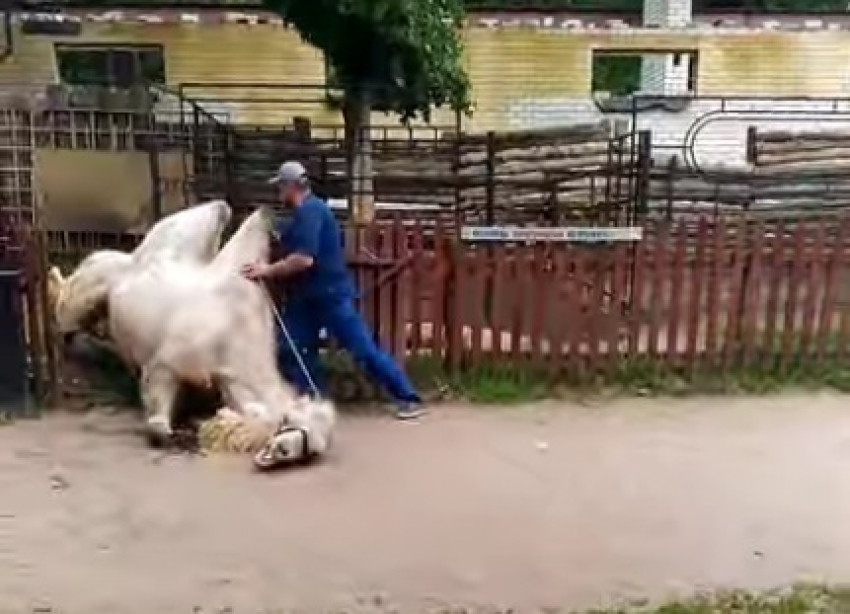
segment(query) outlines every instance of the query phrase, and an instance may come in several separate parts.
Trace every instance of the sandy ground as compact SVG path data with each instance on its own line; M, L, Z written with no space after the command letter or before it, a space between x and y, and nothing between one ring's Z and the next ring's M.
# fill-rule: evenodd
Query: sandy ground
M0 612L127 613L215 612L244 613L303 611L436 610L443 604L512 607L522 611L590 606L632 596L658 597L716 586L765 587L801 580L850 580L850 397L803 395L768 399L628 401L592 408L548 404L513 410L446 407L419 424L402 424L379 418L351 418L342 423L335 453L321 466L269 476L251 474L246 458L167 456L146 449L134 434L135 420L126 416L62 416L0 428Z

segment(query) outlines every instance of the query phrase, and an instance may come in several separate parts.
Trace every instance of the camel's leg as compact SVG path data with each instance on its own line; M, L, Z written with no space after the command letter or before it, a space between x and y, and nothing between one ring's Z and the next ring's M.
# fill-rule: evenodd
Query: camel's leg
M179 382L170 369L160 364L153 364L142 368L141 389L143 403L146 413L146 417L149 434L155 441L161 442L170 438L172 434L172 414L179 387Z

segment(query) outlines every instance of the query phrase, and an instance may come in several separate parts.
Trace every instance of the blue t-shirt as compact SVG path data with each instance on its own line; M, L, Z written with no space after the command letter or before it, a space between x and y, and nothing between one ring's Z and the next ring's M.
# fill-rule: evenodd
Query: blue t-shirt
M277 230L285 255L299 253L313 258L313 267L288 279L286 285L290 300L306 299L311 300L319 300L329 298L350 298L354 293L354 287L348 270L339 226L330 209L324 201L313 195L309 195L300 205L296 206L290 219L278 221Z

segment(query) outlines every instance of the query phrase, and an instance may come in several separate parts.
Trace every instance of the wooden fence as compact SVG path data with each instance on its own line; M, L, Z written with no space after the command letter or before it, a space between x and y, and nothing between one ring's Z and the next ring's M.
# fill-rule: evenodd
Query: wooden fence
M633 203L621 193L612 195L611 177L628 176L636 172L637 149L631 146L631 139L614 137L611 121L553 129L469 134L434 128L431 134L384 134L376 127L371 142L375 199L385 206L380 211L403 211L406 216L417 214L425 219L462 219L466 221L540 222L548 210L551 219L590 219L601 210L625 208ZM275 201L276 194L266 181L276 161L293 158L303 161L321 189L329 197L346 197L346 148L339 134L324 135L321 126L302 125L272 129L248 126L231 126L230 157L232 190L239 204Z
M669 199L668 209L677 213L687 208L692 213L722 213L745 210L751 216L757 214L763 219L780 219L789 220L821 217L826 214L842 214L850 205L850 134L843 132L790 132L782 130L765 130L754 126L748 130L747 153L750 169L735 171L721 169L697 172L671 166L658 173L654 184L658 187L655 196Z
M383 345L401 360L428 359L454 372L494 365L541 370L554 378L614 371L627 359L643 359L661 367L727 369L767 364L780 372L802 361L812 364L850 356L850 219L793 224L730 223L703 218L696 223L652 223L646 227L644 239L636 243L597 244L470 244L459 241L453 228L438 221L435 226L400 219L347 230L346 248L360 293L359 306ZM56 392L60 377L47 303L44 253L80 257L91 248L79 243L72 252L54 236L32 233L24 296L32 371L42 398ZM362 381L346 377L345 399L373 393ZM115 248L133 248L125 239L115 241Z
M711 222L705 217L696 224L650 225L643 241L633 245L501 245L489 247L459 243L442 226L433 231L397 222L365 231L381 263L366 281L362 272L360 282L370 288L364 308L384 344L400 356L434 356L456 371L490 362L546 368L555 376L579 367L594 370L614 369L624 358L645 358L679 367L711 366L730 367L770 360L786 366L797 360L816 361L850 353L850 227L847 222L820 222L793 226Z

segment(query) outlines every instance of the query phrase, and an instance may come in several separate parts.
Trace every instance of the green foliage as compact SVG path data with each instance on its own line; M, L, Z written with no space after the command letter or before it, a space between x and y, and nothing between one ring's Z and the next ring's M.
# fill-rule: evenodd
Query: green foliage
M640 397L710 395L762 395L779 393L785 390L831 390L850 393L850 366L837 354L823 361L816 361L797 355L782 363L777 354L764 357L752 365L723 368L716 364L698 364L692 367L678 367L647 357L620 360L614 367L603 371L592 370L582 365L576 365L557 377L528 365L512 366L506 363L491 363L464 369L455 374L448 374L438 362L428 356L408 359L407 370L419 389L430 397L458 397L474 403L493 404L521 404L548 398L571 398L586 399L601 396L636 396Z
M615 96L622 96L632 94L640 89L641 77L642 57L638 55L594 54L592 70L592 92L607 92Z
M850 609L850 595L847 588L842 587L834 588L810 585L800 585L792 588L758 593L743 591L732 591L700 596L687 600L675 601L660 605L638 605L627 607L592 611L586 614L846 614Z
M470 109L470 83L464 70L459 29L463 15L462 0L265 0L264 5L290 22L298 29L304 39L322 51L333 67L335 79L348 96L365 97L374 107L391 109L405 119L421 116L428 118L432 107L447 105L465 111Z

